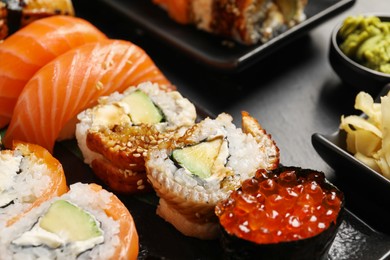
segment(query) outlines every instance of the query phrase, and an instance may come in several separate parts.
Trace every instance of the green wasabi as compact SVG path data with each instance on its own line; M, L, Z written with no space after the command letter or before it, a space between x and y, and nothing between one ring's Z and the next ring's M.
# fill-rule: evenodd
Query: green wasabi
M340 49L349 57L360 64L374 70L385 73L390 74L390 22L381 21L379 17L373 16L350 16L344 20L342 27L340 28L338 36L341 41L340 44Z

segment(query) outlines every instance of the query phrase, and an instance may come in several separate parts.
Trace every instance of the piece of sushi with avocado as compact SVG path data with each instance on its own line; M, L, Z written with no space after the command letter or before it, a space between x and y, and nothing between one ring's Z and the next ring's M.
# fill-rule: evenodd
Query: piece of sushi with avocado
M0 230L0 250L2 259L136 259L139 251L138 236L134 221L129 211L115 195L105 190L100 185L75 183L70 186L70 191L61 196L53 198L40 205L32 210L13 225Z
M152 191L151 187L146 178L144 160L146 154L150 148L170 138L175 135L184 133L185 129L193 125L197 116L195 106L178 92L161 90L161 85L145 82L136 86L131 87L122 93L116 93L100 98L98 105L84 111L78 115L79 122L76 127L76 137L85 162L90 165L96 175L114 191L126 194L142 193Z
M243 118L242 129L235 126L232 122L233 118L224 112L214 119L207 118L188 129L184 135L178 138L169 140L150 150L146 159L147 177L159 197L158 214L182 233L188 236L204 239L216 239L218 226L216 217L214 213L214 208L217 202L227 197L231 192L239 187L244 180L253 177L257 168L274 169L279 165L279 150L275 143L258 122L247 113L243 111Z

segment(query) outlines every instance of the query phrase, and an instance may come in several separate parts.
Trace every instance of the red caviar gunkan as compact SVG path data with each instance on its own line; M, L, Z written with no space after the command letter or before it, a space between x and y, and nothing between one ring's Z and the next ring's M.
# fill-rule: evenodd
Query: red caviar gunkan
M241 239L247 240L259 244L268 244L300 240L315 236L328 229L331 223L335 224L343 203L343 194L336 188L327 182L323 173L311 170L305 170L293 167L286 167L282 170L269 172L260 169L254 178L246 180L240 189L234 192L225 200L220 202L216 207L215 213L219 218L220 223L227 233Z

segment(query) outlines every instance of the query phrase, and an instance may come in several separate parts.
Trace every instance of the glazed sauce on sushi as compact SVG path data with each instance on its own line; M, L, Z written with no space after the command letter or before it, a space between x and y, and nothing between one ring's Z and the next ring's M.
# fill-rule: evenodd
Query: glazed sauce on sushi
M337 189L332 186L326 185L325 176L320 172L310 170L299 172L294 168L287 168L281 171L267 172L263 170L259 170L254 178L246 180L240 189L232 193L229 198L219 203L216 208L216 213L222 226L228 234L259 244L268 244L300 240L315 236L328 229L331 223L335 224L342 204L342 197Z

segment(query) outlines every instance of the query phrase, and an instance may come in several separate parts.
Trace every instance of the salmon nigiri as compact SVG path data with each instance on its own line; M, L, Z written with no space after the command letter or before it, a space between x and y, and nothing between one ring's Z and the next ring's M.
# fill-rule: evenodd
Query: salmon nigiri
M17 99L24 86L37 70L56 57L72 48L76 47L89 42L99 41L107 38L103 33L90 23L80 18L59 15L41 19L30 24L16 32L1 43L0 46L0 129L9 123Z
M116 91L122 92L130 86L137 85L142 82L149 81L160 84L166 90L174 88L154 63L144 50L130 42L122 40L106 40L94 43L89 43L71 50L51 61L38 71L25 86L17 102L12 119L4 137L4 144L7 148L14 139L26 141L38 144L52 152L55 141L74 137L77 114L83 110L96 104L99 97L110 94Z

